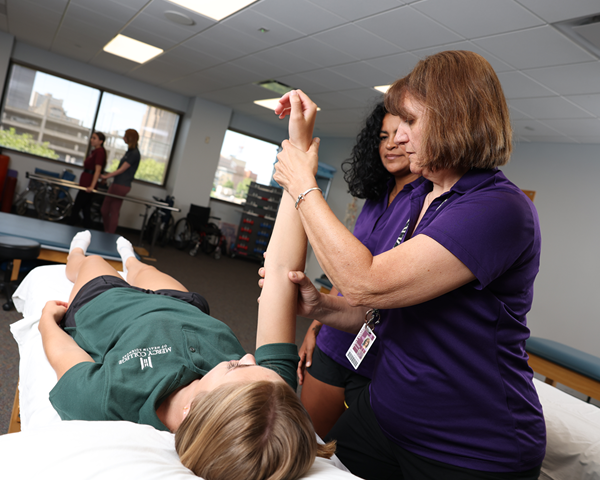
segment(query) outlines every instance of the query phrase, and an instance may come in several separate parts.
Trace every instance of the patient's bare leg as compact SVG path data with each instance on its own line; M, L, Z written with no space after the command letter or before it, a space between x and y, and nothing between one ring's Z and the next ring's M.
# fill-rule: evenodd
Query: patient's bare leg
M177 290L187 292L188 290L179 282L172 277L160 271L151 265L147 265L139 261L135 256L131 243L121 236L117 242L119 253L122 257L124 269L127 273L127 281L130 285L145 289L155 290L168 289Z
M97 277L107 275L115 276L121 278L118 272L109 264L105 260L98 256L92 256L86 257L85 254L91 240L91 235L89 231L79 232L74 238L71 244L66 267L66 276L74 285L70 295L69 302L71 302L82 286L91 280Z

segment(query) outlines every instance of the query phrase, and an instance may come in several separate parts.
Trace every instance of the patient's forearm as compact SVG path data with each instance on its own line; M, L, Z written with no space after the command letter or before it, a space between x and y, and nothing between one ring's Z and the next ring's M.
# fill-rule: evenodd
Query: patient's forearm
M48 318L43 315L39 325L39 327L45 352L50 364L55 371L58 379L59 379L73 366L82 362L94 362L91 356L86 352L61 328L56 323L52 318Z
M259 307L256 347L271 343L294 343L296 326L297 286L288 279L288 272L297 270L303 271L305 266L307 239L298 214L294 206L294 200L288 195L283 195L268 248L265 263L266 274ZM290 141L300 149L308 150L311 142L316 106L311 102L305 112L298 108L298 104L292 107L289 129L290 133Z

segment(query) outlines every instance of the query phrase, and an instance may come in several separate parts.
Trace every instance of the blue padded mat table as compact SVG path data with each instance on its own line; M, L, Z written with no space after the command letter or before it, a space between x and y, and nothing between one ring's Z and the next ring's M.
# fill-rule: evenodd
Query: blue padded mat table
M26 238L37 241L41 244L41 251L39 259L61 263L65 263L71 241L77 232L82 231L82 228L18 215L0 212L0 235L8 235ZM102 257L118 270L122 270L122 263L116 248L116 241L120 236L95 230L91 230L92 234L91 243L87 250L87 254L94 254Z

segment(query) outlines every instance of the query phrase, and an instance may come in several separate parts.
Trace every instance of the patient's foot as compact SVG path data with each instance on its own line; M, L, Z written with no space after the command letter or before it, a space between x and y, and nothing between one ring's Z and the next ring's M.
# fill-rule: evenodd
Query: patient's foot
M136 258L132 243L125 238L121 236L116 241L117 246L117 250L121 257L123 265L123 272L127 275L127 269L126 265L128 258L132 257Z
M79 248L83 250L84 256L91 242L91 233L88 229L77 233L72 240L70 246L69 252L72 252L74 249Z

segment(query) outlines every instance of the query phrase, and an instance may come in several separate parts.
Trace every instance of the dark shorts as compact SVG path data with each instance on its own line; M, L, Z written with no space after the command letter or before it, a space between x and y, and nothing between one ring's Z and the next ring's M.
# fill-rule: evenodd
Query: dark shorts
M147 290L132 286L119 277L107 275L95 278L84 285L79 291L71 303L61 323L61 327L76 327L75 315L79 309L101 294L113 288L129 288L152 295L162 295L172 297L186 302L198 308L204 313L209 314L209 307L206 299L197 293L193 292L186 292L168 289L163 289L155 291L151 290Z
M308 373L317 380L332 386L344 388L345 392L345 401L348 406L353 402L361 391L370 381L370 379L355 372L341 365L326 354L317 346L315 346L311 366L307 368Z
M355 475L368 480L509 480L537 480L540 473L541 465L525 472L487 472L459 467L444 463L415 454L397 445L388 439L380 428L370 403L369 386L361 391L356 400L342 415L330 432L326 436L325 441L337 440L336 454L347 468Z

